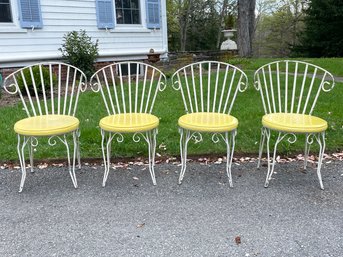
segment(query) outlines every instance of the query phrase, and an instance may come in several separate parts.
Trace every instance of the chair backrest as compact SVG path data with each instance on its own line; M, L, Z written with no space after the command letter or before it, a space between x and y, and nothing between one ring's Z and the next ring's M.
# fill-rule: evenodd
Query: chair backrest
M285 113L289 113L312 114L313 111L321 91L328 92L334 87L334 78L331 73L320 67L306 62L291 60L283 60L269 63L259 68L254 75L254 84L256 89L260 92L265 113L276 113L280 112Z
M18 94L23 104L24 109L29 117L33 116L55 114L75 116L80 91L86 91L87 82L85 74L79 69L71 65L59 62L43 62L24 67L7 76L4 82L4 89L10 94Z
M200 112L205 112L230 113L238 92L242 92L245 91L248 85L248 80L246 75L243 71L236 67L227 63L212 61L203 61L184 66L175 72L172 77L173 88L176 90L180 90L184 104L185 109L187 113Z
M140 62L121 62L117 63L111 64L100 69L93 74L90 81L93 91L98 92L100 91L107 111L109 115L123 113L151 113L153 109L157 93L164 90L166 85L166 77L160 70L148 64Z

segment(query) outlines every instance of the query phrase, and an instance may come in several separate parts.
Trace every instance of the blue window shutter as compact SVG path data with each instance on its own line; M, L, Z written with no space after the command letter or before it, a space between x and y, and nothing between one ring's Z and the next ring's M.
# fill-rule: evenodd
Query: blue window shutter
M110 29L114 28L114 17L113 0L96 0L96 11L98 28Z
M160 0L146 0L146 6L147 14L146 12L147 18L147 28L152 29L159 28L161 27L160 23Z
M33 28L31 27L38 28L42 28L43 26L41 13L40 2L39 0L19 0L18 3L19 3L20 19L20 24L22 28Z

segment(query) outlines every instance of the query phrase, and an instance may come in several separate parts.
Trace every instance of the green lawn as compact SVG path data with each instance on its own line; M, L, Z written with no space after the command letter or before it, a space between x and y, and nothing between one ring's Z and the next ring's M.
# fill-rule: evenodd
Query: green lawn
M301 58L302 61L308 62L321 67L327 70L333 74L335 76L343 77L343 58ZM300 60L300 58L253 58L249 59L245 58L234 58L227 60L227 62L240 67L245 71L248 70L255 70L262 66L263 65L273 61L280 60Z
M254 68L272 60L270 59L248 60L236 59L247 73L250 83L248 89L237 97L232 113L239 121L238 134L236 140L235 155L251 154L257 155L263 109L259 94L252 85ZM158 145L162 144L166 146L165 150L157 148L157 152L163 156L179 156L179 138L177 122L179 116L184 113L180 92L173 90L169 84L165 91L161 93L156 100L154 112L160 119L160 124L158 138ZM86 92L80 96L77 116L81 123L81 155L85 158L101 157L101 139L98 124L100 118L106 115L104 106L100 95L92 92ZM329 93L322 93L318 101L317 106L313 114L326 119L329 123L329 128L327 132L327 152L335 152L343 149L343 114L342 110L343 88L341 83L336 83L335 88ZM17 160L16 145L17 139L13 129L14 122L26 116L20 104L16 106L0 108L0 160ZM145 144L132 142L131 137L126 137L124 143L119 144L114 141L113 146L113 155L118 157L147 156L147 148ZM214 154L225 155L225 147L223 143L213 144L206 135L203 142L197 144L189 143L189 155ZM47 139L41 139L35 155L35 159L56 158L65 158L65 148L60 144L53 147L47 146ZM322 59L311 59L311 62L325 67L335 75L343 75L342 59ZM292 145L284 140L279 146L279 154L295 154L303 151L304 145L304 138L300 136L298 142ZM318 147L314 145L312 149L316 151Z

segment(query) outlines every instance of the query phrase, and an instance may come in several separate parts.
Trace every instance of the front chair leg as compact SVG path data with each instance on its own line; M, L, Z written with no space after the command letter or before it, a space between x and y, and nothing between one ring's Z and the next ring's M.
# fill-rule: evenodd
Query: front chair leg
M181 184L184 177L185 172L186 168L187 156L187 146L190 136L190 131L182 128L179 128L180 138L180 150L181 164L181 168L178 184Z
M154 130L148 131L146 133L146 141L148 145L149 161L149 169L153 184L153 185L157 185L156 180L154 168L155 162L156 141L156 139L157 129L152 129Z
M75 172L75 156L77 147L76 142L76 136L74 131L73 133L74 151L73 157L73 161L71 164L70 151L68 141L65 134L64 136L63 134L63 139L60 139L64 144L66 147L67 154L68 166L69 173L71 177L73 184L75 188L78 188Z
M265 135L264 130L265 130L262 126L261 131L261 135L259 147L259 153L258 160L257 169L261 168L260 167L261 160L262 156L263 148L265 139Z
M305 137L305 144L304 159L304 169L308 168L307 167L307 163L310 149L310 144L309 139L310 141L311 134L306 134Z
M78 164L78 168L81 169L81 162L80 147L80 136L81 134L79 129L77 129L76 134L77 141L76 139L77 147L77 154Z
M269 185L269 177L271 172L271 168L270 151L270 130L267 128L263 128L264 130L265 135L266 139L267 156L267 166L268 168L265 183L264 187L268 187Z
M109 133L108 137L107 137L107 133L102 128L101 130L102 142L101 144L102 148L102 152L104 164L104 175L103 179L102 186L105 187L108 176L109 171L110 167L110 156L111 140L111 133ZM105 139L107 138L107 140Z
M17 149L19 160L21 168L22 175L19 190L19 192L22 192L24 185L26 177L26 168L24 151L26 145L30 139L31 138L26 138L24 135L22 140L21 141L21 137L18 133L17 138L18 138Z
M236 130L235 130L231 132L230 139L228 135L229 133L230 132L226 132L225 135L225 141L227 148L227 156L226 169L229 180L229 185L232 189L233 185L231 170L232 163L234 150L235 144L235 142ZM231 150L230 148L231 145Z
M34 171L34 169L33 164L34 166L33 159L33 155L34 149L33 138L31 137L29 141L30 141L29 144L29 149L28 147L29 151L30 165L30 170L32 174Z
M318 161L317 171L317 175L319 180L320 186L321 189L324 190L324 188L321 175L321 167L324 153L326 144L325 141L325 132L323 132L315 135L315 137L320 147Z

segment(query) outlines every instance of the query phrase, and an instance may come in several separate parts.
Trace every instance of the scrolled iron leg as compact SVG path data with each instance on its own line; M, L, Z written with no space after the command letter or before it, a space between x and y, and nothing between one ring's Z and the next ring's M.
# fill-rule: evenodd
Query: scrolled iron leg
M320 147L318 161L317 171L317 175L319 180L320 186L321 189L324 190L323 181L322 183L321 168L322 162L325 149L326 144L325 141L325 132L321 132L323 133L316 134L315 137Z
M80 132L79 128L76 132L77 142L77 156L78 164L78 168L81 169L81 162L80 147Z
M108 176L110 165L109 158L110 160L109 153L109 148L111 147L110 142L111 135L108 136L108 140L106 142L106 131L105 131L101 129L102 143L102 150L104 165L104 175L103 179L102 186L105 187Z
M187 145L189 140L190 132L190 131L182 129L184 128L179 128L180 136L180 150L181 164L181 168L178 184L181 184L184 177L185 172L186 168L187 156Z
M146 140L148 145L149 159L149 169L153 184L153 185L157 185L155 176L154 167L155 154L156 146L156 129L154 129L154 130L146 132Z
M24 150L27 143L29 139L28 138L27 140L25 136L23 136L23 141L21 141L21 137L18 133L17 138L18 138L17 149L19 160L21 168L22 175L19 190L19 192L22 192L24 185L26 177L26 170L25 159Z
M70 151L68 141L65 134L63 137L63 141L61 141L65 144L67 153L68 167L69 173L71 177L73 184L75 188L78 188L75 172L75 155L77 146L76 143L76 139L75 132L73 132L74 151L73 157L73 161L71 164Z
M266 144L267 150L267 165L268 169L267 173L264 187L267 188L269 185L269 178L271 170L270 151L270 130L266 128L264 128L264 133L266 133L265 135L267 140Z
M261 135L259 149L259 154L258 159L257 170L258 168L259 170L261 161L263 149L265 138L264 128L262 126L261 131Z
M305 144L304 159L304 169L306 170L307 167L307 163L310 149L309 138L312 135L310 134L306 134L305 139Z
M30 166L30 170L32 174L34 171L34 169L33 164L34 166L33 159L33 154L34 150L33 139L31 136L30 140L29 145L30 143L29 150Z
M228 132L225 133L225 141L227 148L227 158L226 167L227 175L229 179L229 185L232 189L233 185L231 170L232 163L234 150L235 144L235 142L236 130L232 131L230 137L228 136ZM230 148L231 145L231 150Z

